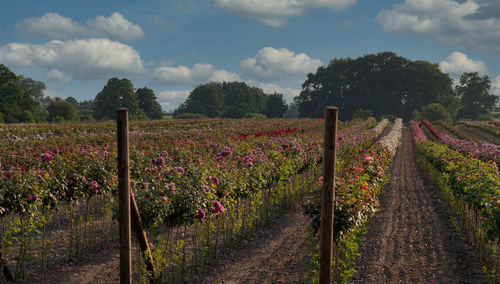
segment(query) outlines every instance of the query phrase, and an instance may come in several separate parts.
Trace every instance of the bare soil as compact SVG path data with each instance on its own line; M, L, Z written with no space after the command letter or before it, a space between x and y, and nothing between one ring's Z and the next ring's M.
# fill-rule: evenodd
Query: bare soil
M252 238L241 241L235 249L220 258L220 262L206 269L207 273L197 278L193 283L307 283L308 261L310 257L307 247L307 226L311 220L303 214L301 205L297 205L294 209L282 215L269 227L257 232Z
M478 260L474 258L469 247L461 241L454 228L449 221L450 215L443 210L443 206L440 202L440 194L438 189L433 187L431 183L425 180L417 165L414 154L414 149L409 130L403 129L402 142L392 163L391 168L392 176L390 181L381 194L380 199L381 207L369 223L368 231L360 248L360 255L357 260L357 268L358 274L353 277L353 282L362 283L483 283L485 279L482 273Z

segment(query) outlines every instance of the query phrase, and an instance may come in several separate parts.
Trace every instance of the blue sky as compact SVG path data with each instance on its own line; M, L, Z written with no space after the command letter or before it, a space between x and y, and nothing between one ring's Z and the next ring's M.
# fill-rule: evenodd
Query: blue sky
M269 93L276 91L284 94L289 103L299 92L307 74L335 58L348 57L354 58L371 53L390 51L413 60L426 60L437 64L455 80L464 72L476 71L489 76L492 82L491 92L500 96L500 0L377 0L213 0L175 1L163 0L135 1L112 0L98 1L34 1L9 1L3 4L0 20L0 62L15 72L43 82L47 85L46 95L64 97L72 96L79 100L93 99L111 77L126 77L138 88L146 86L154 90L164 110L173 110L184 100L195 86L211 81L244 81Z

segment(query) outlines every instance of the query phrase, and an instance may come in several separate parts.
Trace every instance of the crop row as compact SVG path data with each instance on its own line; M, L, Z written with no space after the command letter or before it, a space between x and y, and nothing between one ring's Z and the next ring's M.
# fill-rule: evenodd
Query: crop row
M459 152L465 154L469 154L481 160L486 161L493 161L500 165L500 147L497 145L489 143L478 142L474 141L459 139L447 134L439 132L430 122L424 120L421 125L425 125L431 134L442 143Z
M500 237L500 177L498 168L495 162L492 161L484 162L469 155L465 155L460 151L454 150L445 145L433 142L422 137L421 132L418 128L418 124L412 122L411 125L418 155L423 159L432 165L434 169L441 173L441 181L452 189L453 194L457 197L463 200L478 210L484 220L484 230L490 239L494 240Z

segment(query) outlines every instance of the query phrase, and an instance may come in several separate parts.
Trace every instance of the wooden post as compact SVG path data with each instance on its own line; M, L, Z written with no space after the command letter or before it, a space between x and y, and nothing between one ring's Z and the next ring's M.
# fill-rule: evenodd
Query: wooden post
M144 231L138 208L132 190L130 196L131 209L131 213L132 227L138 240L141 250L145 258L146 263L146 267L149 272L149 279L151 283L154 283L155 276L155 272L153 259L145 231Z
M321 216L320 239L320 260L319 283L322 284L329 284L331 281L332 263L333 241L334 208L335 190L335 174L336 152L337 128L338 107L326 107L325 112L324 150L323 165L324 163L323 182L321 197Z
M3 273L7 281L15 281L15 279L10 271L8 266L7 261L4 260L1 251L0 253L0 265L3 265Z
M118 171L119 193L119 225L120 247L120 283L132 284L131 245L131 234L130 193L130 187L129 183L130 179L129 164L129 148L128 125L128 109L124 108L119 108L117 111L117 131L118 153Z

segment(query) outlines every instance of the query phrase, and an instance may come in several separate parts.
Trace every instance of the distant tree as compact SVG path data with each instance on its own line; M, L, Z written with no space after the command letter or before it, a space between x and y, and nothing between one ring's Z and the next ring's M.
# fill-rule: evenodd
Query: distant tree
M6 66L0 63L0 114L1 112L3 121L8 123L23 122L33 122L40 118L41 111L40 107L40 103L35 97L35 92L29 89L24 89L22 85L19 82L19 78ZM29 79L33 82L37 82L36 81Z
M129 116L130 119L141 119L145 118L145 115L139 107L139 103L131 81L125 78L121 79L115 78L110 78L104 88L96 96L94 102L94 115L96 119L114 119L116 116L116 110L121 107L128 108Z
M478 72L465 72L460 78L460 83L456 88L456 92L461 102L461 107L458 113L458 118L476 119L483 114L489 114L493 109L498 101L498 97L494 95L490 95L489 92L491 85L491 81L487 75L479 76Z
M299 116L298 104L294 102L290 104L289 104L287 109L283 116L285 118L298 118Z
M362 108L372 110L375 117L387 114L392 114L407 120L412 117L414 111L419 109L423 106L436 102L438 97L446 95L453 94L452 81L448 75L441 72L437 64L424 61L412 61L391 52L376 53L353 59L349 58L339 59L333 59L328 66L319 67L315 74L310 73L302 86L302 91L297 100L301 117L323 117L325 106L339 106L339 117L342 121L351 119L355 110Z
M367 119L372 116L372 111L370 110L362 109L360 108L355 111L353 115L353 118L362 118L366 120Z
M449 113L445 107L440 104L436 103L434 103L427 106L422 107L420 111L415 111L414 115L414 119L417 121L426 120L433 122L432 121L442 120L447 122L451 122L452 120L451 114Z
M224 110L224 96L219 88L212 84L204 84L196 87L190 94L188 98L188 103L187 112L196 113L201 113L206 115L209 117L217 117L221 115Z
M222 115L222 117L227 118L242 118L245 114L246 113L245 110L239 107L235 106L229 106L227 107L226 107Z
M18 76L17 84L22 87L24 91L28 93L36 100L40 102L44 96L44 90L46 89L46 85L42 82L34 80L28 77L24 77L24 75L19 75L21 76Z
M288 107L282 94L275 93L268 96L267 99L263 112L263 114L270 118L277 117L282 117L283 115L286 111Z
M55 121L57 120L64 119L64 121L74 121L78 120L78 116L77 109L69 102L65 100L57 99L55 99L48 105L47 110L49 114L48 115L48 120L51 121Z
M73 97L70 96L66 98L65 101L70 103L77 109L78 109L78 105L79 105L78 101Z
M161 106L158 102L153 90L146 87L136 90L137 97L139 102L139 108L151 119L162 119L162 110Z

